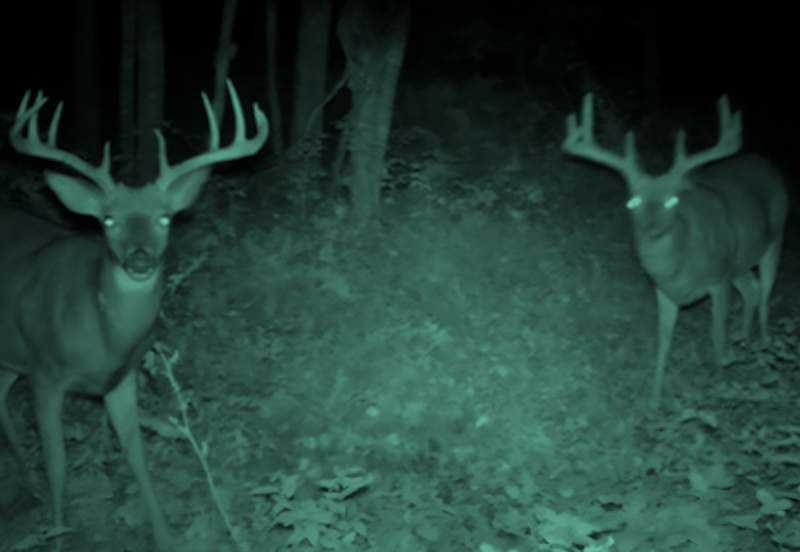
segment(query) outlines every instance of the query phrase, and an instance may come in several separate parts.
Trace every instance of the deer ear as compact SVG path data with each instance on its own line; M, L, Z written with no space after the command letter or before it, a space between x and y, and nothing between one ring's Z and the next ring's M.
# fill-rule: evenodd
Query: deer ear
M197 170L187 173L171 183L167 190L168 200L170 212L174 214L190 207L196 200L204 184L207 180L210 174L210 168L202 168Z
M93 216L99 220L104 216L105 194L96 184L84 178L46 170L43 175L49 187L54 193L62 204L74 213Z

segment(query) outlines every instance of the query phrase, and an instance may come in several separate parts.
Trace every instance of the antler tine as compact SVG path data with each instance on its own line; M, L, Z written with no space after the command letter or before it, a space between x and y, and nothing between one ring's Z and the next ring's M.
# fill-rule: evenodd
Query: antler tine
M215 116L214 115L212 106L206 92L201 92L201 96L209 125L209 143L208 150L211 151L218 150L220 141L219 132L219 126Z
M678 176L685 174L702 165L728 157L738 152L742 146L742 127L741 110L731 114L729 101L727 95L722 95L718 101L719 127L719 138L715 145L703 151L687 155L685 146L686 134L682 128L676 135L675 159L670 172Z
M48 129L47 140L47 145L51 147L55 147L57 130L59 125L63 110L63 101L58 103L58 104L52 118ZM35 113L31 121L28 132L29 136L32 134L36 136L38 141L38 125L34 122L37 117Z
M222 162L238 159L252 155L259 151L267 139L269 132L269 124L266 116L256 102L252 105L257 132L252 139L246 139L246 125L240 99L232 82L229 78L226 83L234 114L235 126L233 142L224 148L219 148L219 128L209 101L205 93L201 94L209 125L209 146L206 152L186 160L178 164L170 166L168 160L165 140L161 132L157 128L155 132L159 143L159 176L156 182L158 186L166 188L177 179L191 172Z
M20 131L25 124L32 116L35 117L37 113L48 100L48 98L44 96L42 90L38 91L32 106L29 108L27 107L31 92L31 91L27 89L18 108L14 124L11 131L12 133Z
M245 124L243 112L238 94L230 79L226 79L226 83L230 98L235 120L235 130L236 130L234 142L240 142L245 140L246 136L246 124ZM256 104L254 104L254 111L257 121L260 110Z
M69 167L104 189L110 189L116 185L110 174L110 144L106 142L101 163L97 168L76 155L60 149L56 145L56 137L58 128L63 110L63 102L58 103L48 129L46 142L42 142L38 128L38 114L48 100L42 91L38 91L31 105L29 103L31 92L27 90L18 108L14 124L9 134L9 141L16 151L34 157L56 161ZM22 137L22 131L27 125L27 137Z
M629 132L626 136L624 156L619 154L598 145L594 136L593 127L593 93L588 93L583 97L581 120L578 124L576 113L570 114L567 118L567 136L562 144L562 150L572 155L593 161L618 171L630 182L635 182L637 177L640 173L637 163L633 133Z
M593 94L590 92L585 94L582 103L582 121L586 137L594 143L593 121L594 117L593 112Z

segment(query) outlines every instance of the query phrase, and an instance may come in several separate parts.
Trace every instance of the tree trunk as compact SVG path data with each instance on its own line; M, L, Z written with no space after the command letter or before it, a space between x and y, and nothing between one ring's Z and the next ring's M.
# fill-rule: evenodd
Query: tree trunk
M384 159L390 129L395 91L403 59L408 27L408 6L403 1L386 3L381 0L349 0L342 10L337 27L337 34L346 57L348 82L352 97L352 104L340 148L345 148L350 157L350 168L347 179L341 173L335 177L350 188L353 212L358 223L364 225L379 208L380 191L385 170Z
M332 4L331 0L303 0L300 15L294 83L294 101L290 137L290 143L293 144L308 134L318 136L322 134L322 117L309 118L314 108L325 102L325 92L330 20Z
M76 122L71 129L77 148L88 152L90 156L100 155L101 132L97 74L97 0L76 0L73 21L73 77L72 120Z
M158 144L153 129L161 127L163 120L164 82L164 49L161 4L161 0L138 0L138 24L137 28L138 64L138 108L137 125L139 138L136 157L139 163L136 169L139 183L149 182L156 176Z
M663 57L662 30L661 22L662 18L659 0L646 0L643 7L644 11L643 24L644 33L642 78L645 92L645 111L653 113L657 109L660 103L661 84L663 76L663 68L664 64Z
M232 33L239 0L224 0L222 19L220 29L220 37L215 60L215 84L212 105L215 118L218 124L222 122L227 94L226 85L231 60L235 58L237 48L232 39Z
M136 31L137 25L136 0L121 0L121 19L120 23L121 33L119 102L120 131L119 144L121 157L123 161L118 174L121 181L132 184L136 170L136 111L135 107L136 57Z
M283 131L283 126L277 84L278 80L277 73L277 45L278 41L277 26L278 13L277 8L277 0L267 0L266 13L266 55L267 65L266 69L267 77L267 97L269 118L271 125L270 141L275 155L280 155L284 152Z

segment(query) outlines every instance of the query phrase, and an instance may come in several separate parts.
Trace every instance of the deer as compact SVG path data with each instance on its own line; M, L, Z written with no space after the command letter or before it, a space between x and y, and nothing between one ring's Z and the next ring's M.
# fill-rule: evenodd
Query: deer
M206 151L172 166L168 160L166 142L160 130L154 129L158 144L158 171L154 180L141 187L131 187L111 177L110 142L104 144L102 161L96 166L56 146L56 137L64 102L57 105L44 141L39 132L38 115L48 100L41 91L31 100L30 90L23 95L8 140L18 153L57 164L71 171L44 170L44 181L62 205L75 214L95 217L103 228L103 236L88 236L18 210L0 210L0 425L19 464L25 469L22 442L13 426L5 398L18 378L28 376L52 503L53 524L58 528L64 527L63 496L67 466L61 410L67 393L101 396L113 428L119 438L148 513L157 549L170 551L172 539L147 471L137 411L136 370L154 340L163 291L164 261L172 217L194 204L214 165L254 155L262 148L269 134L269 122L257 103L252 104L256 135L247 139L245 118L236 89L230 80L226 81L235 121L234 137L230 144L221 148L218 125L205 92L201 96L209 125L209 142Z
M759 311L761 342L768 344L769 301L779 266L784 229L789 209L788 195L781 172L767 158L754 154L739 154L743 144L741 111L731 113L728 97L724 95L718 100L719 134L717 142L709 148L689 155L686 151L686 132L682 129L677 132L673 165L661 175L649 175L639 165L633 130L627 133L622 154L600 146L594 135L593 95L588 92L583 99L580 123L575 112L566 117L566 135L561 150L572 156L593 162L617 172L626 182L630 197L626 204L631 216L635 243L640 263L655 285L658 316L658 344L650 405L656 409L660 404L662 382L679 310L710 295L712 307L711 337L715 363L719 369L730 363L726 345L726 329L731 284L743 298L742 337L748 338L756 304Z

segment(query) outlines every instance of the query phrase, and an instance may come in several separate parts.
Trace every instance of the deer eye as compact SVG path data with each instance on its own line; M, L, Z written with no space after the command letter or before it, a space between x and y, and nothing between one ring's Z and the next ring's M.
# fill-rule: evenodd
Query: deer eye
M672 196L663 203L664 207L668 209L671 209L677 206L679 202L679 199L677 195L673 196Z

